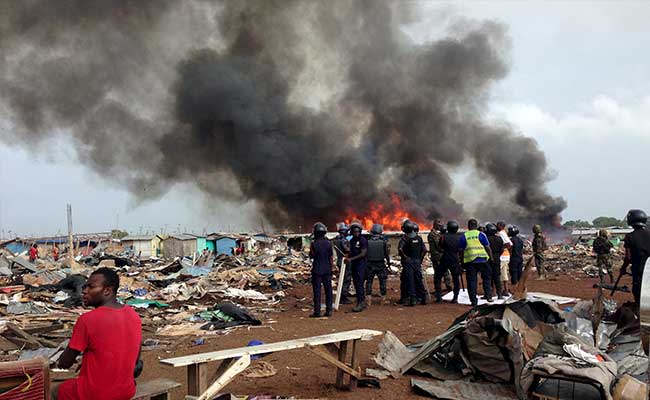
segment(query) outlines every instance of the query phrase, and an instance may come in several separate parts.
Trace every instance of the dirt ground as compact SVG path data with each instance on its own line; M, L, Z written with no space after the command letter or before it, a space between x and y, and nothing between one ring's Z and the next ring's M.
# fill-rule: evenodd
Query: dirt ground
M244 346L251 340L256 339L267 343L361 328L392 331L406 344L425 341L445 331L455 318L468 310L470 306L454 305L446 303L412 307L392 305L399 298L399 281L397 276L390 276L389 281L389 297L392 301L391 305L373 306L361 313L351 313L352 305L342 305L332 318L315 320L309 318L311 299L311 286L302 285L289 290L284 301L276 306L279 310L265 316L278 322L267 323L263 319L263 325L258 327L240 327L226 335L206 337L204 345L192 346L191 341L197 337L185 337L174 350L153 350L144 352L145 369L138 381L145 381L161 377L173 379L184 385L173 392L172 399L181 400L187 392L186 367L175 368L159 363L161 359ZM381 389L371 388L358 388L353 392L337 390L334 386L335 368L303 348L271 354L263 358L277 369L277 375L267 378L248 378L239 376L226 387L226 392L241 395L269 395L301 398L374 399L400 399L421 398L410 389L410 376L381 381ZM528 290L587 299L593 298L595 291L592 286L598 279L575 275L556 275L545 281L530 281ZM367 342L362 342L360 350L362 372L368 367L376 367L371 358L376 352L380 338ZM619 304L632 298L631 294L616 293L614 297ZM631 279L627 276L620 282L631 287ZM219 363L214 363L215 371Z

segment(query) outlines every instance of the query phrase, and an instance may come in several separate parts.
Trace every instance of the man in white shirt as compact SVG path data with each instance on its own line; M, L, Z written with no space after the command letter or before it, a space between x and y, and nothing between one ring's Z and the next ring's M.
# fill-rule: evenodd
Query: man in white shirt
M512 247L512 243L505 229L506 225L504 221L498 221L497 224L498 233L497 234L503 241L504 246L504 250L500 258L501 273L503 296L508 296L509 294L508 286L509 280L509 272L510 250Z

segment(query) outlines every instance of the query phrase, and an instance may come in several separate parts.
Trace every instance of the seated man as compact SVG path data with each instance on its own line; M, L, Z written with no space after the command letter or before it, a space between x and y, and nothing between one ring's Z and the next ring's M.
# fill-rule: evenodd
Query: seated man
M116 294L119 287L119 277L114 270L107 268L100 268L91 275L83 289L83 304L97 308L80 316L74 327L72 336L68 346L58 361L58 367L64 369L70 368L79 354L83 353L80 373L77 378L65 381L60 385L54 398L60 400L127 400L133 397L136 391L135 379L141 371L140 355L141 337L141 322L137 313L130 307L117 303Z

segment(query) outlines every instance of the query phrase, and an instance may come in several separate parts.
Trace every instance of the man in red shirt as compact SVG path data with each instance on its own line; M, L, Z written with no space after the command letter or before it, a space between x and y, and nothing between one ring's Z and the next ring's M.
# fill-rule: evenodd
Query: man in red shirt
M119 277L114 270L107 268L100 268L92 274L85 285L82 293L84 305L97 308L82 315L76 323L68 346L58 361L58 367L64 369L70 368L79 354L83 353L80 373L77 378L64 381L59 387L55 399L62 400L130 400L136 392L135 379L141 371L140 355L141 337L141 322L137 313L130 307L117 303L116 294L119 287Z
M30 262L34 262L37 259L38 255L38 249L36 244L33 244L31 248L29 250L29 260Z

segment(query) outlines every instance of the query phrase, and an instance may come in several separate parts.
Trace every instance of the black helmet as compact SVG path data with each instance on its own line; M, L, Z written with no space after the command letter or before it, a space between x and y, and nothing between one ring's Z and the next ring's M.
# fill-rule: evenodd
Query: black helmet
M313 233L315 238L319 238L324 237L327 232L327 228L323 223L319 222L318 222L314 224L313 229Z
M383 226L380 224L373 224L371 228L371 234L376 235L381 235L383 232Z
M513 237L519 234L519 230L517 226L515 225L510 225L508 228L508 236Z
M358 229L361 232L363 229L361 224L357 221L350 223L350 231L351 233L354 229Z
M457 233L459 229L459 225L457 221L451 220L447 222L447 231L450 233Z
M416 225L415 223L407 219L402 223L402 229L401 227L402 232L406 233L406 234L414 232Z
M419 225L416 223L414 223L414 232L418 233L419 231Z
M626 217L628 225L629 225L635 228L645 227L647 222L647 217L646 213L642 210L638 209L633 209L628 212Z
M497 227L495 224L491 223L487 223L485 227L487 235L491 235L489 236L495 235L498 231Z
M349 226L344 222L340 222L336 224L337 228L337 231L342 234L345 234L349 230Z

